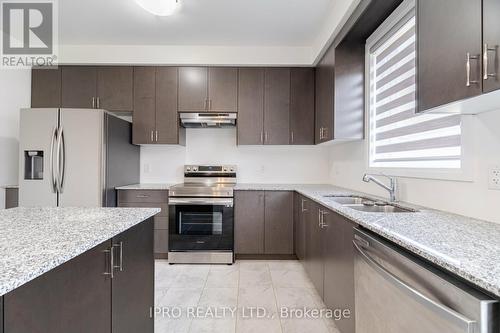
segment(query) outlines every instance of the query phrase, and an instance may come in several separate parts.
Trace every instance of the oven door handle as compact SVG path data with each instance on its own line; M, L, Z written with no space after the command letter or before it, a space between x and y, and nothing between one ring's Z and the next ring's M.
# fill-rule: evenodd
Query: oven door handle
M168 200L169 205L223 205L227 207L233 207L233 199L231 198L169 198L169 202Z

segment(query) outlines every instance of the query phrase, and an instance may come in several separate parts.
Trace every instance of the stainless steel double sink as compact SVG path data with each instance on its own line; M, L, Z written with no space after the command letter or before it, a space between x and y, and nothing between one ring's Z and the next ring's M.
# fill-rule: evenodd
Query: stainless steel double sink
M380 201L366 197L357 196L327 195L323 196L346 207L359 211L367 212L372 213L410 213L417 212L416 210L408 208L404 208L384 201Z

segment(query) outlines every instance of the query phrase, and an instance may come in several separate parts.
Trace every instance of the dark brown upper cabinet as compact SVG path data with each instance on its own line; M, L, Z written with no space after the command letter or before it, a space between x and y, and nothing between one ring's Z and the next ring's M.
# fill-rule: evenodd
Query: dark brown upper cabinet
M31 108L57 108L61 107L61 67L56 68L36 68L32 69L32 81L31 104Z
M97 72L97 103L96 108L103 109L110 111L133 111L133 67L114 66L112 67L98 67Z
M290 141L290 120L289 116L290 112L290 68L265 68L264 99L264 143L267 145L287 145Z
M482 72L482 0L417 0L417 109L419 113L433 108L481 94L483 85ZM495 41L492 46L499 43Z
M318 64L316 68L316 84L315 88L316 92L315 116L315 143L318 144L329 141L333 139L334 109L334 69L335 59L334 48L330 47Z
M500 89L500 21L498 18L498 13L500 13L500 2L495 0L483 0L483 92L489 92Z
M86 66L64 66L62 69L62 108L97 108L97 71L96 67Z
M111 111L133 111L133 68L121 66L112 67L72 66L62 66L62 108L92 108L103 109Z
M314 129L315 125L314 121L315 93L314 89L315 85L315 77L314 68L293 68L290 73L291 77L290 98L290 144L295 145L314 145Z
M133 144L184 144L184 129L180 128L177 113L177 102L178 76L177 67L134 67L134 86L133 139Z
M179 111L184 112L237 112L237 98L238 70L234 68L210 67L181 67L179 70Z
M220 67L210 67L208 70L208 110L211 112L237 112L238 100L238 68Z
M237 132L237 141L239 145L259 145L264 144L264 135L263 131L264 123L264 69L260 68L239 68L238 109Z

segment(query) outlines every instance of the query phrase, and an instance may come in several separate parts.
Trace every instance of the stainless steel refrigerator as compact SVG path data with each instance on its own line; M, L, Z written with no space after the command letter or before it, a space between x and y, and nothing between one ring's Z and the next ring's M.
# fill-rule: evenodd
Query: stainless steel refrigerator
M132 144L132 132L131 123L104 110L88 109L22 109L20 113L19 196L19 205L26 207L40 206L61 207L116 207L116 194L115 187L139 182L140 157L139 147Z

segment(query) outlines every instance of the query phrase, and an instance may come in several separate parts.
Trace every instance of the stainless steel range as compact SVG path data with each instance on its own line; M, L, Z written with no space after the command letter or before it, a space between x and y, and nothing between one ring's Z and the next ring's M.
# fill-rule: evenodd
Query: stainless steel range
M184 169L184 184L177 185L170 188L169 193L169 263L215 263L230 264L234 263L233 188L236 183L236 166L229 165L217 166L186 165Z

